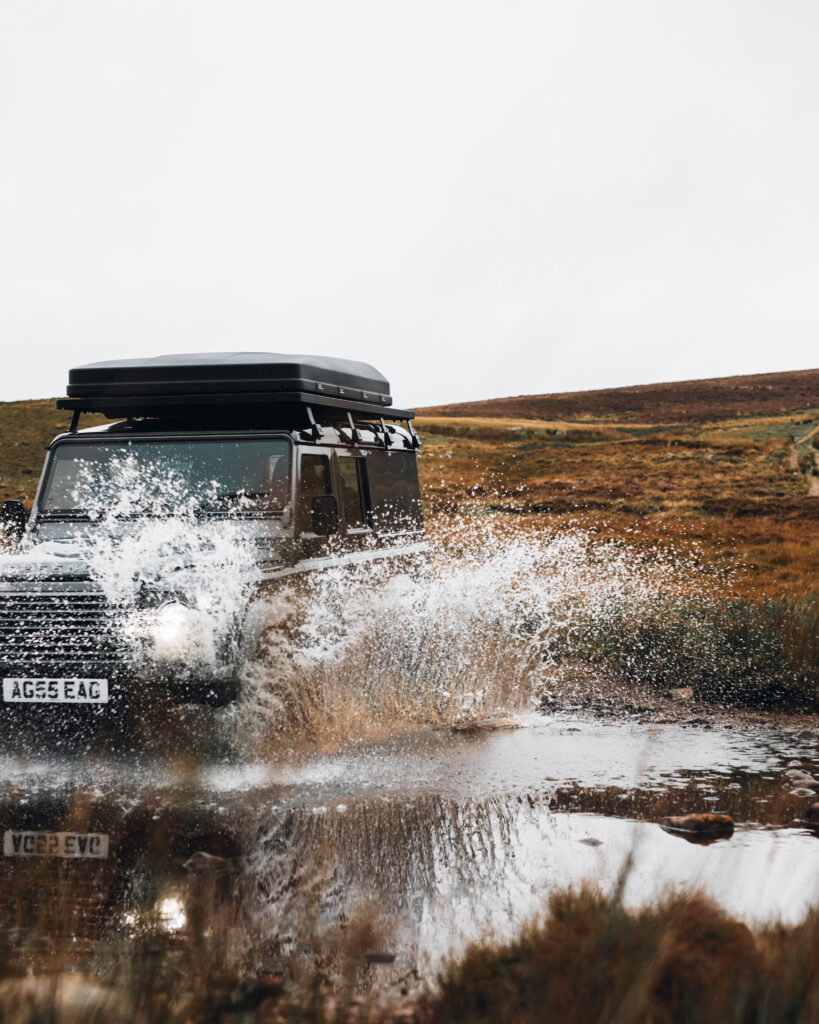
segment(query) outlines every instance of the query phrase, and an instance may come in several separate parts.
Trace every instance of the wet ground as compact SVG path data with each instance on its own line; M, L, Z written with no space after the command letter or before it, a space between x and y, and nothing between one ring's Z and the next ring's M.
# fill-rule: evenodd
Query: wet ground
M646 901L672 886L703 889L730 911L751 922L799 919L819 897L819 839L797 822L813 799L794 795L786 771L795 761L810 769L819 762L819 741L813 732L605 721L564 715L522 717L512 727L428 732L330 755L293 754L267 761L172 759L158 755L83 753L0 758L0 830L3 834L0 901L6 955L26 965L46 953L117 948L120 959L143 947L147 927L179 947L200 941L204 921L225 920L231 956L254 974L286 970L290 962L351 941L365 969L396 980L429 975L444 956L483 934L508 935L543 907L550 890L590 879L607 888L622 884L626 901ZM656 822L663 815L697 811L727 812L737 822L733 836L702 846L666 832Z

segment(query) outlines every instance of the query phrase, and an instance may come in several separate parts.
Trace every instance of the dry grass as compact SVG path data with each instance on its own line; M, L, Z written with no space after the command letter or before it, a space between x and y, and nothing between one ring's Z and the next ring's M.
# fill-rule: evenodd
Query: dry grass
M476 945L442 977L440 993L426 1001L417 1019L438 1024L512 1020L522 1024L557 1021L562 1024L664 1022L704 1022L773 1024L816 1021L819 1013L819 913L814 912L798 927L773 927L753 932L701 897L671 897L658 906L628 912L617 899L590 888L557 894L551 899L545 920L526 929L518 939L506 946Z
M550 653L555 665L578 662L626 683L647 684L661 692L672 686L691 686L695 697L726 705L771 708L784 706L813 712L819 703L819 602L814 598L784 600L768 598L753 602L737 599L718 600L660 594L638 606L628 604L607 609L603 615L580 608L568 621L570 626L550 630Z
M551 524L586 527L605 537L651 546L667 543L693 551L717 569L732 569L732 593L753 597L809 594L819 576L819 498L810 492L819 480L819 464L811 433L819 424L819 410L777 417L743 418L703 424L570 423L557 421L421 417L416 426L424 441L419 466L428 512L447 514L456 508L474 514L490 509Z
M6 498L23 500L29 507L34 497L42 468L46 448L56 435L67 430L71 419L71 413L56 410L54 399L0 403L0 499ZM105 418L98 416L85 416L82 421L82 427L90 426L105 422Z

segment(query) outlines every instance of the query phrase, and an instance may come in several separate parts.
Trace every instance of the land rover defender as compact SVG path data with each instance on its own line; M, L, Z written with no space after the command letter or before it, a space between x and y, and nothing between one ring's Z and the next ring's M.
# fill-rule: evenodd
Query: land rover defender
M247 614L239 615L217 658L205 669L183 640L196 615L183 582L196 573L195 559L188 558L187 572L140 584L136 601L127 605L101 586L88 555L111 525L105 513L116 506L117 537L185 509L191 523L206 523L211 530L238 529L253 552L253 578L247 609L259 598L323 572L371 564L405 571L424 559L425 548L416 460L419 441L411 426L412 412L392 408L388 381L370 365L342 359L262 353L221 353L110 361L71 369L66 396L56 406L73 414L70 429L51 442L30 516L18 500L3 503L2 526L12 549L0 558L0 671L4 704L118 705L140 692L161 689L177 701L221 705L236 699L241 685L238 660ZM112 422L79 430L80 416L99 413ZM139 645L128 632L136 620L142 633ZM116 558L116 542L105 551Z

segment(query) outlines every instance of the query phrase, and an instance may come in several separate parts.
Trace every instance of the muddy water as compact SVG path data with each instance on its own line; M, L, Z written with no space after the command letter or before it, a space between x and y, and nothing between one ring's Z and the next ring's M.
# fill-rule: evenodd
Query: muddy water
M607 888L622 884L627 902L651 900L669 887L700 888L747 921L798 920L819 897L819 840L795 822L809 801L793 796L785 772L793 760L811 767L819 761L819 744L813 735L664 725L652 727L530 715L517 720L515 729L428 732L330 755L292 755L269 761L173 761L156 756L65 755L28 760L9 755L0 761L0 828L5 838L0 871L0 910L7 952L24 961L45 947L105 949L115 935L125 958L149 925L184 945L207 914L229 920L230 954L249 971L281 969L285 961L334 944L352 921L367 919L358 951L369 969L396 978L432 972L441 958L479 935L507 936L543 907L550 890L590 879ZM655 823L661 815L705 810L727 811L738 823L733 837L703 847L667 833ZM107 857L29 857L14 855L26 832L106 836Z

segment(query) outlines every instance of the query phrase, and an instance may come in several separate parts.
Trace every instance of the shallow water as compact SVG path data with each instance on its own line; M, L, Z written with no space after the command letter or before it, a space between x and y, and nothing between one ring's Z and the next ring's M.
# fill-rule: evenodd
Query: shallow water
M23 959L38 928L50 942L84 938L84 949L105 944L115 933L126 945L148 918L184 944L194 915L189 901L202 898L201 875L187 860L200 850L218 857L220 885L209 894L243 923L235 955L255 970L281 968L283 960L316 948L343 923L364 912L375 919L372 956L383 965L366 968L398 977L417 970L426 977L443 956L484 934L507 936L543 908L549 891L590 879L610 889L630 862L623 895L629 903L651 900L669 887L702 888L733 913L751 922L799 919L819 897L819 844L812 832L792 825L808 801L791 795L785 772L790 761L816 764L819 744L811 735L670 725L652 727L533 715L521 716L515 728L470 732L433 731L329 755L287 755L264 761L173 761L160 757L66 756L25 759L8 755L0 761L0 832L78 831L108 835L109 857L98 861L4 856L0 864L0 907L10 951ZM738 825L733 837L703 847L664 832L656 822L661 815L706 810L730 812ZM56 894L58 880L62 920L37 903ZM20 943L21 922L26 925L29 945Z

